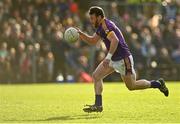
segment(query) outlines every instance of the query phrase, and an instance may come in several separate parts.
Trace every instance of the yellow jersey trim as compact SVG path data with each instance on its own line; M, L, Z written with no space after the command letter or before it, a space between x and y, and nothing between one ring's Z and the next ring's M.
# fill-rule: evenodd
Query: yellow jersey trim
M112 31L111 31L107 33L107 37L114 32Z

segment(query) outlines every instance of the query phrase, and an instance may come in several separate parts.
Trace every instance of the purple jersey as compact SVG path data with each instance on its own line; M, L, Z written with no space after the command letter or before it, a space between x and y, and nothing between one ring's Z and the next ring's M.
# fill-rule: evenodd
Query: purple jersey
M105 44L106 47L109 52L110 47L110 43L111 41L107 39L108 34L112 32L113 31L116 35L119 41L117 48L115 52L112 57L113 62L114 61L117 61L125 58L129 56L130 55L131 55L130 51L127 45L121 32L119 28L111 21L107 19L104 19L107 29L105 30L103 29L102 24L99 26L96 32L96 34L100 36Z

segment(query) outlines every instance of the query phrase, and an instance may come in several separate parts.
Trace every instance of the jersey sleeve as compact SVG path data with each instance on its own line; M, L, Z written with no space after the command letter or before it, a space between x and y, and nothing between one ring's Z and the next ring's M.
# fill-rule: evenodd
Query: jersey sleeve
M108 21L105 21L106 27L105 32L107 36L112 33L113 33L113 32L115 28L114 24Z

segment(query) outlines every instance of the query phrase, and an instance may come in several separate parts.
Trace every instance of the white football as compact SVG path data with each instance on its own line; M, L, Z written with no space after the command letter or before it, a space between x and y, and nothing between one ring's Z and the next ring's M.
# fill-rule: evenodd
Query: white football
M79 34L77 30L78 29L76 29L72 27L71 27L67 29L66 30L64 34L64 39L68 42L72 42L70 43L76 42L79 38Z

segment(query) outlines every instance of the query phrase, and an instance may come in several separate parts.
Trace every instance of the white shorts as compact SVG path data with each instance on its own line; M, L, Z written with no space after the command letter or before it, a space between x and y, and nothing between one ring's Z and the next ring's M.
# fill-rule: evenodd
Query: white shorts
M109 66L114 68L114 69L116 72L122 74L120 75L135 74L134 65L134 63L132 55L129 56L119 61L110 61L110 62Z

